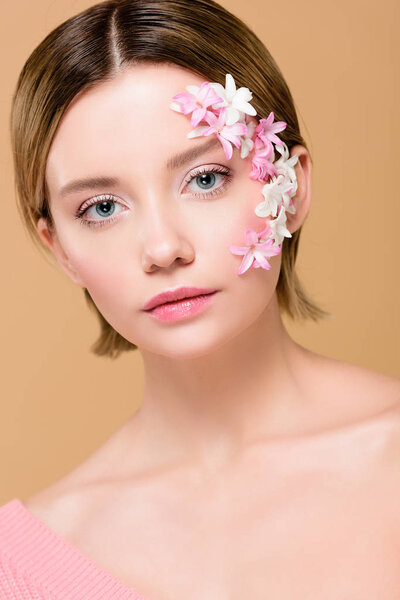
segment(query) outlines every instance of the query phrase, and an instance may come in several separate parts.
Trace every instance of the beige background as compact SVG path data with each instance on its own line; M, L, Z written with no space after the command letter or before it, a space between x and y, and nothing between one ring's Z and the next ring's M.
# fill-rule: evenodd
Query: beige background
M286 324L295 339L312 350L395 376L400 377L399 194L399 53L400 9L398 0L336 0L332 2L287 0L279 5L269 0L222 0L223 5L245 20L265 42L281 69L294 96L302 128L314 159L312 208L303 231L298 262L301 279L315 299L335 316L325 323ZM53 27L95 2L88 0L19 0L2 4L0 24L0 55L2 79L0 94L0 174L2 187L1 300L2 322L0 412L0 505L14 497L25 498L49 485L78 464L130 416L140 404L143 385L141 354L133 352L114 361L93 356L88 350L98 333L97 321L84 302L83 292L34 248L22 227L15 205L8 127L11 96L19 73L29 54Z

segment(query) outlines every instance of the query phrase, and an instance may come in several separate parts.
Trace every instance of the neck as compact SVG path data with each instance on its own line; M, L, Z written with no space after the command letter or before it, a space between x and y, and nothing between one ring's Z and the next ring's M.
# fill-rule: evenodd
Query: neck
M145 385L143 403L132 419L135 424L135 438L148 461L191 464L207 470L228 463L239 453L250 446L269 439L287 435L301 428L301 422L305 420L306 396L302 379L303 366L306 369L308 351L292 340L285 328L280 315L276 295L266 309L254 323L234 338L213 351L196 358L173 358L142 351L145 373Z

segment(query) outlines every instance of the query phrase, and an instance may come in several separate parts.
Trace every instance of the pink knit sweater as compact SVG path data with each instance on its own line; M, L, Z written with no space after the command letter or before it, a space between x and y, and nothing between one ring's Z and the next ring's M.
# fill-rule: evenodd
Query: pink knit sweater
M36 517L17 497L0 507L0 600L145 600L101 567Z

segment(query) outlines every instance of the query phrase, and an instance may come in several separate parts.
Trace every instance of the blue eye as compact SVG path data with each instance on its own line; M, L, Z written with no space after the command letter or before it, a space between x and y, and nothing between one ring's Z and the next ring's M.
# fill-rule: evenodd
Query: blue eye
M117 205L121 210L123 209L122 205L111 196L107 195L105 195L92 199L89 204L80 208L74 217L80 219L80 223L90 226L100 226L112 222L120 211L115 212ZM90 219L84 218L85 213L89 215ZM115 214L115 216L111 216Z
M99 203L96 203L94 206L96 213L101 216L108 216L112 215L115 210L115 202L112 200L106 200Z
M117 206L122 206L113 199L106 199L99 202L99 201L86 208L85 210L91 219L96 220L103 220L108 217L114 214Z
M191 174L186 181L189 189L195 197L209 197L221 193L222 191L231 180L231 171L226 167L219 166L210 168L204 167ZM203 190L203 194L201 191L198 190Z
M196 181L200 187L203 187L203 189L209 189L214 185L216 178L214 173L206 173L196 177Z

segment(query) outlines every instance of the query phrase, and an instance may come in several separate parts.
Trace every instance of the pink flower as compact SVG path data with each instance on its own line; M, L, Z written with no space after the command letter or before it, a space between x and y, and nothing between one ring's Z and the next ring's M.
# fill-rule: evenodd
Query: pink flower
M272 231L270 225L270 220L268 219L266 219L265 223L265 227L262 231L257 234L259 238L260 242L263 238L266 238L262 241L266 241L267 238L271 236L270 235Z
M282 145L282 142L279 137L275 134L285 129L288 123L281 121L273 123L274 119L274 113L271 111L267 119L260 119L259 123L256 129L256 131L261 140L267 145L273 143L278 145Z
M222 145L227 159L229 160L232 156L233 151L232 147L232 143L238 148L240 148L241 144L240 136L248 133L248 127L243 123L237 122L232 125L226 125L226 107L220 109L218 117L212 112L208 111L205 119L210 126L202 131L202 135L207 136L215 132Z
M254 152L252 160L252 170L249 175L250 178L261 181L265 181L271 176L278 175L274 164L275 157L272 143L267 140L267 145L264 140L257 135L255 141L254 148ZM257 132L258 127L256 129Z
M188 93L179 93L172 98L174 102L170 103L170 108L184 114L192 113L191 120L191 124L193 128L197 127L198 123L203 120L209 111L206 109L211 105L223 100L215 91L209 82L205 81L200 87L196 86L187 86Z
M274 165L270 160L266 158L261 155L255 154L252 160L252 170L249 175L250 178L256 180L263 181L267 180L271 176L275 176L277 173L276 169Z
M281 246L273 246L273 239L267 239L267 241L261 242L260 240L264 234L268 233L269 230L268 223L266 227L262 232L258 233L254 230L250 228L246 229L245 232L246 247L234 246L230 246L230 251L236 255L244 255L242 262L237 273L239 275L243 273L252 266L256 268L262 267L268 271L271 267L266 258L279 254L281 250Z

